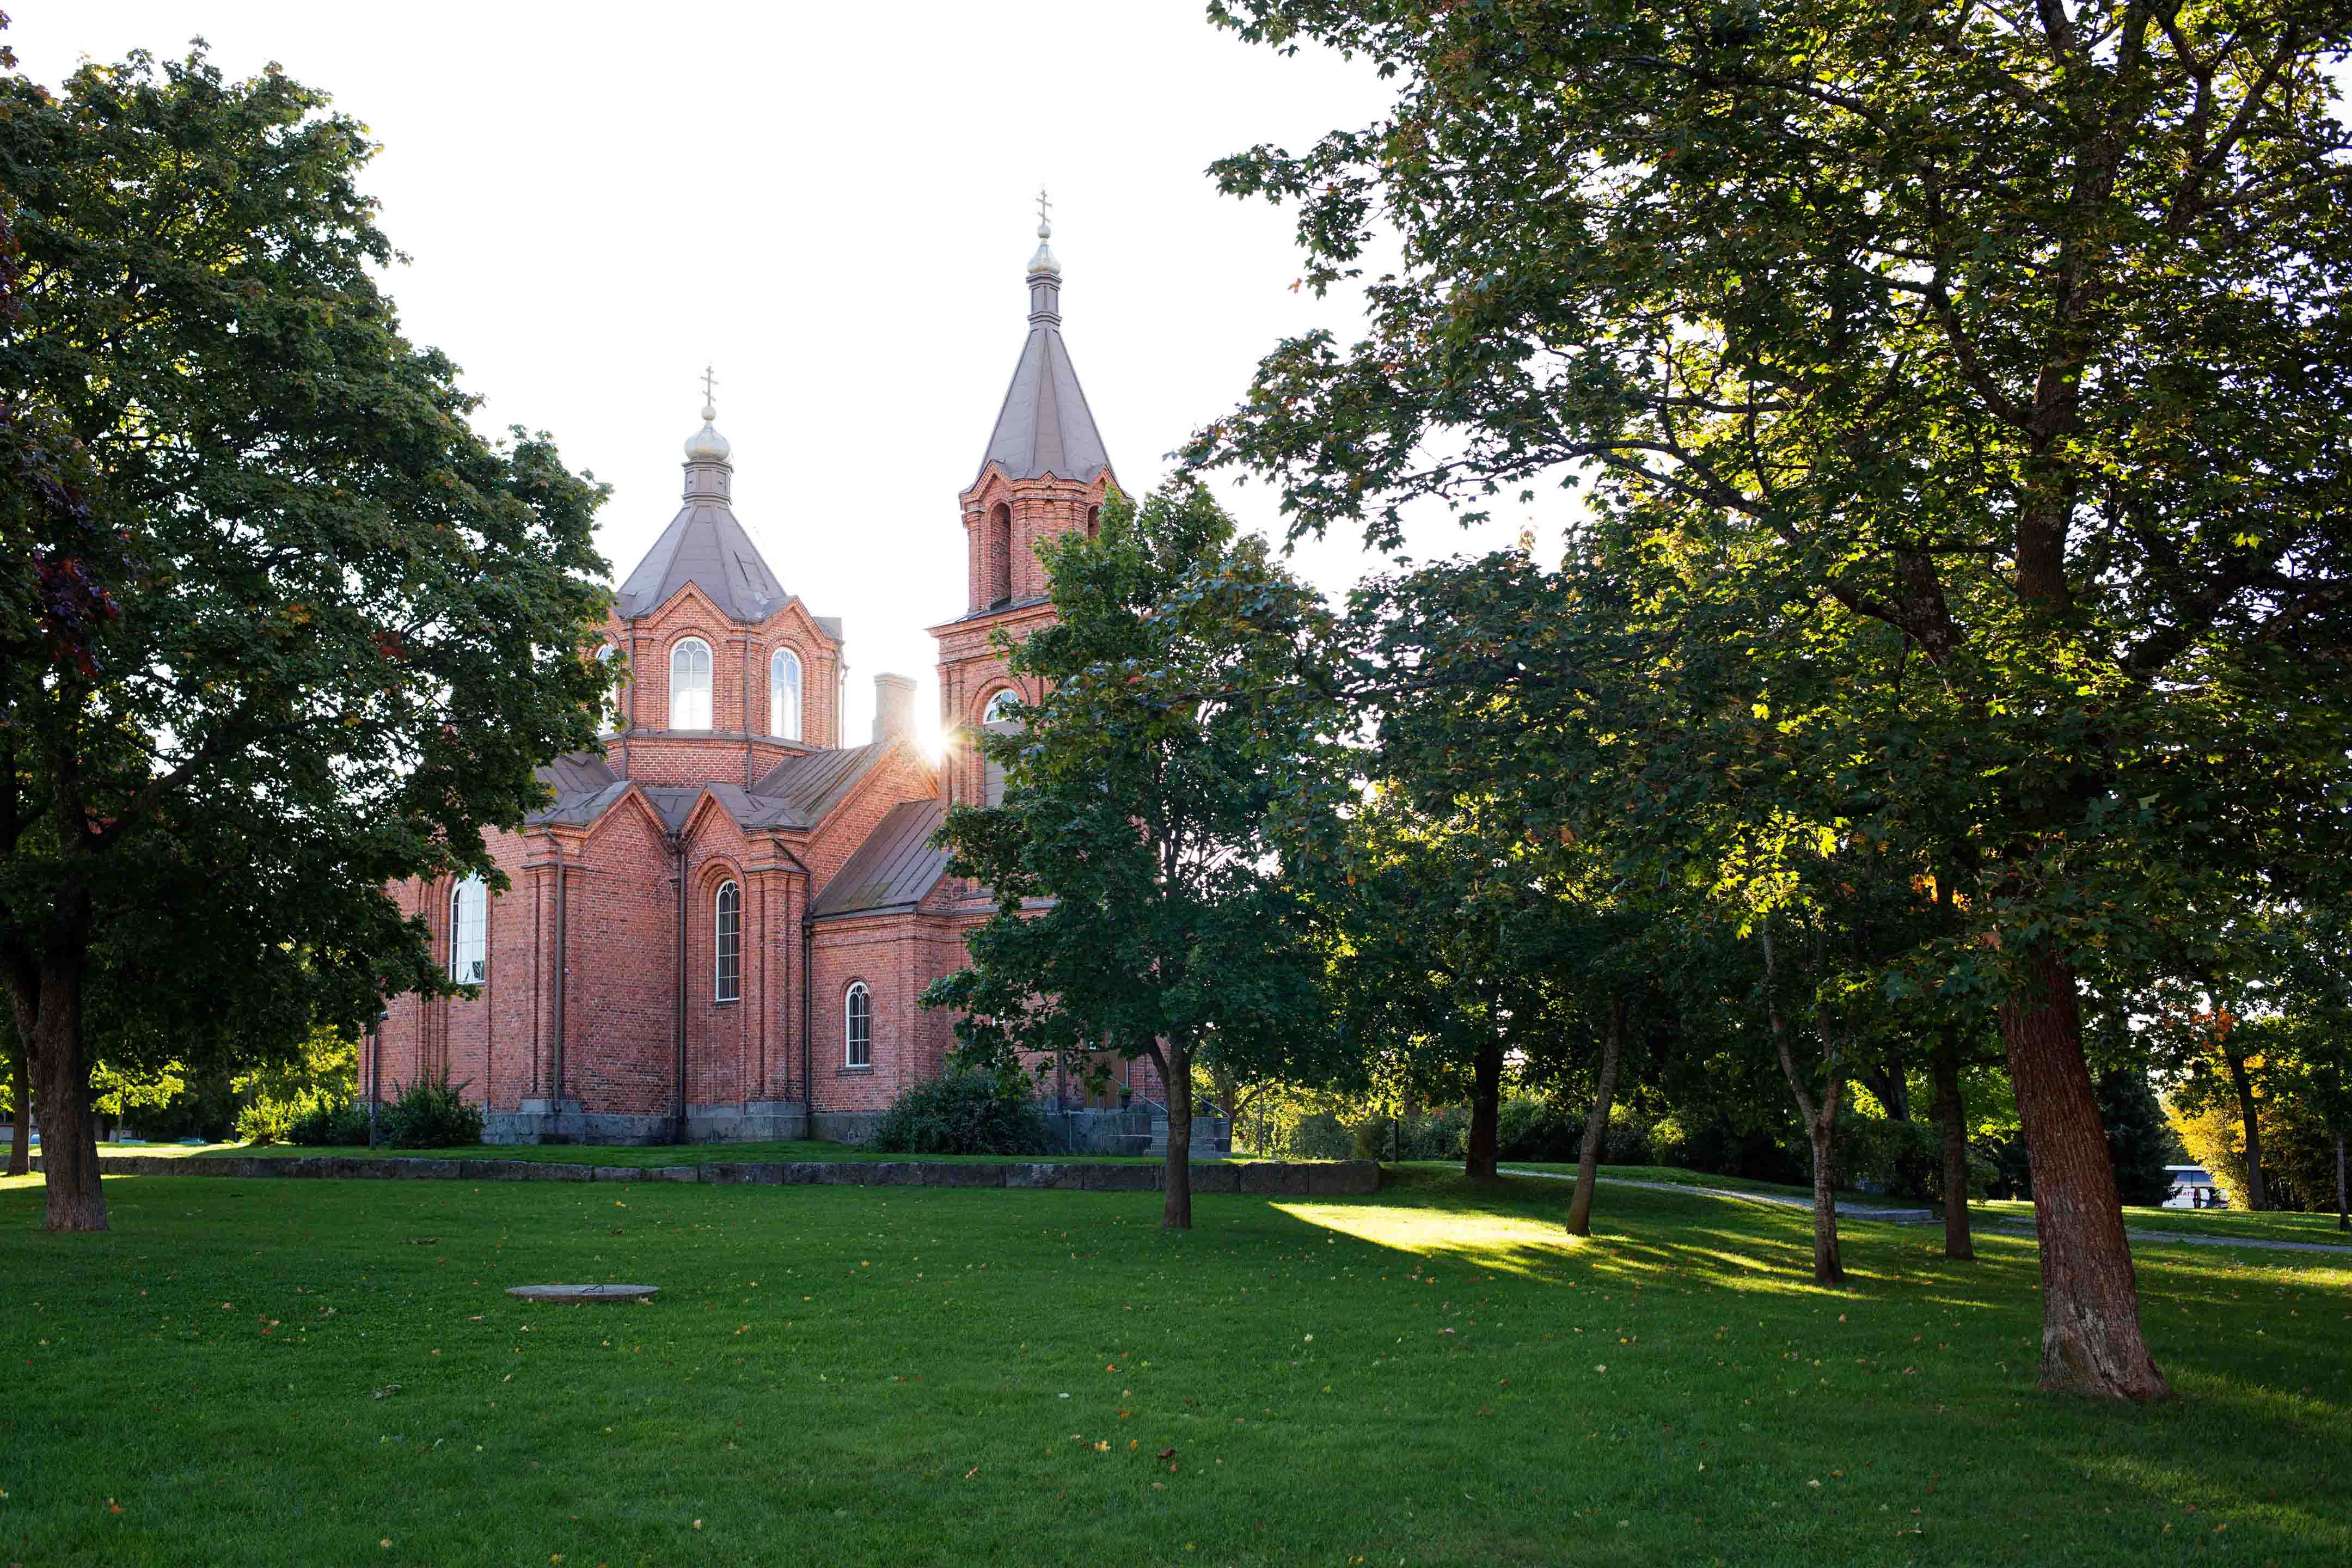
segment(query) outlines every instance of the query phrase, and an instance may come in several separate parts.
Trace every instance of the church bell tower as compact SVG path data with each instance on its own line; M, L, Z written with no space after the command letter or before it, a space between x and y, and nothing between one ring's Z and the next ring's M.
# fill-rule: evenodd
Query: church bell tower
M960 498L968 563L967 608L961 617L931 629L940 645L941 728L951 750L942 774L951 802L987 804L994 787L986 761L969 741L969 731L990 722L991 707L1008 690L1029 701L1039 696L1032 682L1013 676L991 638L1002 629L1016 643L1053 618L1044 568L1035 552L1039 542L1073 530L1094 533L1114 475L1061 332L1061 268L1051 247L1046 197L1039 193L1038 247L1026 266L1029 331L975 479Z

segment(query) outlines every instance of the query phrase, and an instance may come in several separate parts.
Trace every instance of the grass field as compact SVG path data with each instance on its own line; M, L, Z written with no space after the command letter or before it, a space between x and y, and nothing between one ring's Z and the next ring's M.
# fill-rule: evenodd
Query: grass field
M1567 1184L1521 1180L1491 1194L1412 1171L1375 1199L1200 1198L1192 1236L1158 1232L1156 1194L882 1188L110 1179L110 1235L58 1238L37 1232L38 1179L0 1181L0 1560L19 1563L2344 1563L2352 1545L2352 1257L2170 1247L2140 1254L2146 1322L2179 1401L2150 1410L2095 1409L2034 1391L2037 1310L2032 1243L1990 1236L1976 1266L1944 1263L1932 1229L1853 1226L1845 1291L1808 1283L1806 1216L1683 1193L1603 1188L1592 1243L1570 1246L1556 1226ZM557 1279L639 1279L666 1292L639 1307L522 1307L502 1287Z

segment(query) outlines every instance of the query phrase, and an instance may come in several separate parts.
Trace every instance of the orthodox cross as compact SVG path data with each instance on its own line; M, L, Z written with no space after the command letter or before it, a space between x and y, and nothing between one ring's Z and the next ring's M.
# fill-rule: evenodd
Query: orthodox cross
M703 376L706 409L715 410L715 402L713 391L715 384L714 367L708 363ZM707 412L705 418L714 417L714 414Z
M1041 184L1037 196L1037 208L1041 225L1045 226L1049 220L1049 211L1050 202L1045 188Z

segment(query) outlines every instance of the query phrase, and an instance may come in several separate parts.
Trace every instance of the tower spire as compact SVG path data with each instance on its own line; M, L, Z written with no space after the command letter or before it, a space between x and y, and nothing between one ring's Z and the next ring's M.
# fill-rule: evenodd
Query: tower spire
M1086 485L1107 469L1109 462L1061 336L1061 267L1051 247L1050 196L1041 186L1036 197L1038 246L1027 264L1026 276L1030 294L1029 333L981 466L983 474L992 462L1011 479L1025 480L1048 475Z
M1036 198L1039 223L1036 231L1039 243L1026 268L1031 295L1030 319L1033 323L1050 322L1057 325L1060 320L1059 296L1061 269L1049 244L1053 229L1049 218L1050 198L1042 184Z

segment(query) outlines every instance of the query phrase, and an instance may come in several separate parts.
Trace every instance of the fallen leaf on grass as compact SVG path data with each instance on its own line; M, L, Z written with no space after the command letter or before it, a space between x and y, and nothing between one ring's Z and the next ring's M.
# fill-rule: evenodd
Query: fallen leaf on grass
M395 1383L371 1390L371 1397L380 1400L392 1396L401 1391L402 1385Z

